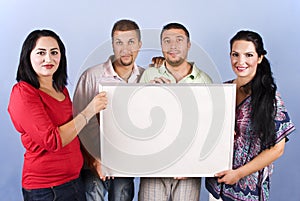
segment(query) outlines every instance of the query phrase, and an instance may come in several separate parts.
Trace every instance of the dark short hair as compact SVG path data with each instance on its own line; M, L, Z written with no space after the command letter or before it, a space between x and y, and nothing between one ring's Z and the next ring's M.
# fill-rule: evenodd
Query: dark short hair
M160 35L160 39L162 40L162 36L163 34L166 30L175 29L180 29L184 31L186 36L187 36L188 41L190 41L190 36L189 32L185 26L181 24L177 23L170 23L164 26L163 27Z
M25 81L33 86L38 89L40 85L38 78L38 76L34 70L31 63L30 57L31 51L35 48L37 40L42 37L50 37L54 38L57 42L60 50L61 56L60 62L57 70L53 76L53 86L56 90L61 91L67 84L67 63L65 46L59 37L56 33L50 30L33 30L27 37L24 42L22 46L17 73L16 79L19 83L19 81Z
M111 35L112 39L115 32L116 31L130 31L135 30L138 36L138 40L141 41L141 36L140 29L136 22L135 22L131 20L126 19L122 19L122 20L117 21L114 25L112 29Z

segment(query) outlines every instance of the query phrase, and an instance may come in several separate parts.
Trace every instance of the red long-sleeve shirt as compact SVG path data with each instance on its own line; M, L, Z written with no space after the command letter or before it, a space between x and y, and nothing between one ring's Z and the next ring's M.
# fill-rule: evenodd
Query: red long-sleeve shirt
M63 148L58 128L59 127L72 119L72 103L68 91L65 87L63 91L65 98L63 101L59 101L40 90L35 88L26 82L19 82L14 86L12 90L8 107L9 114L16 129L21 135L21 139L26 151L24 155L24 162L22 176L22 187L28 189L45 188L59 185L79 177L80 170L83 164L83 158L80 149L80 145L78 137Z

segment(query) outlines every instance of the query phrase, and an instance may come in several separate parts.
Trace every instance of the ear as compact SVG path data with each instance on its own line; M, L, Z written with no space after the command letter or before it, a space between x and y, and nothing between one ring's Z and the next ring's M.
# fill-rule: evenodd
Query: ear
M191 44L190 40L187 45L188 49L190 49L191 45Z
M261 55L258 60L258 64L260 64L262 62L264 55Z
M139 41L138 48L139 50L142 46L142 41Z

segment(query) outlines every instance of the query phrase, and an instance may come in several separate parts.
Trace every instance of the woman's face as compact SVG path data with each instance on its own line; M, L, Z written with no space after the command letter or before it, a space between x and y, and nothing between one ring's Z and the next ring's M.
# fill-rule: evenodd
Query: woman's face
M51 77L51 78L58 68L60 62L61 56L59 46L57 42L54 38L50 37L40 37L36 42L36 44L33 50L31 51L30 58L32 66L37 75L38 75L39 79L45 77Z
M259 57L256 51L255 46L252 42L243 40L237 40L233 42L231 51L230 55L232 68L234 72L237 76L239 78L246 78L250 80L255 76L258 64L262 62L263 56Z

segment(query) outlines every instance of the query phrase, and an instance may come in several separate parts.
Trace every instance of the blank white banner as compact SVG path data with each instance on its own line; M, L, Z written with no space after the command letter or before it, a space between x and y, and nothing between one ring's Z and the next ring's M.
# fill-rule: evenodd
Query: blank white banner
M212 176L217 172L224 170L231 169L232 165L233 142L234 136L235 102L236 89L234 84L179 84L157 85L128 84L124 85L104 84L99 88L107 92L109 103L107 107L100 115L100 135L102 170L105 175L115 176L152 177L205 177Z

